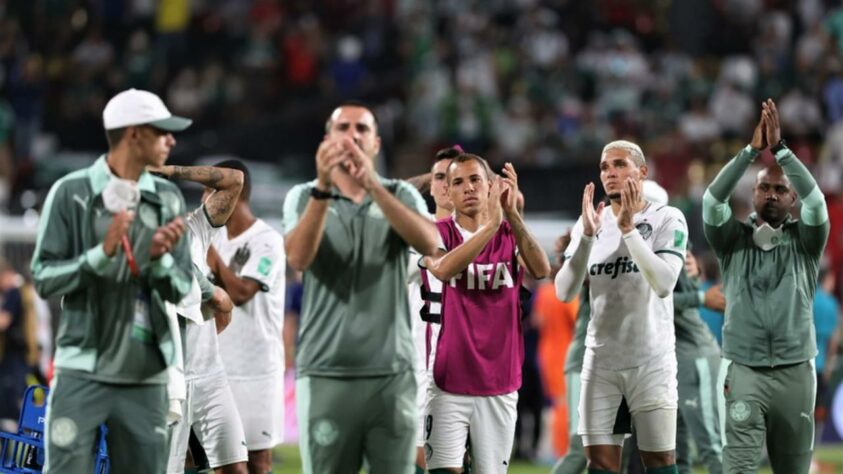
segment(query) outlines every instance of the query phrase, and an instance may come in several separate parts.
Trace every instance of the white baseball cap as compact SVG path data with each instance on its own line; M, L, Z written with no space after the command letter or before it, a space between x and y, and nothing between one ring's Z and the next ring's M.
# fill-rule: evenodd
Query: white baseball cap
M172 115L163 102L156 94L146 91L132 88L119 93L109 100L103 111L103 121L105 130L109 130L138 125L148 125L167 131L182 131L191 125L192 120Z

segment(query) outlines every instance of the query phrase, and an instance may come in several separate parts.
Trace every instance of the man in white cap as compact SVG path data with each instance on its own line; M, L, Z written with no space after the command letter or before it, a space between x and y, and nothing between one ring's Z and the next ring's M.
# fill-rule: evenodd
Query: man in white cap
M175 141L171 132L186 129L192 121L172 115L157 96L149 92L131 89L114 96L106 105L103 115L109 151L90 166L67 175L53 185L45 201L32 263L32 272L36 288L42 297L61 297L63 302L55 353L56 373L49 396L45 434L46 458L44 473L90 473L93 469L93 448L100 423L108 426L108 448L113 473L163 473L167 462L167 368L175 360L175 343L165 311L165 302L177 303L188 293L193 279L188 238L183 237L185 202L177 186L146 171L146 166L163 166Z

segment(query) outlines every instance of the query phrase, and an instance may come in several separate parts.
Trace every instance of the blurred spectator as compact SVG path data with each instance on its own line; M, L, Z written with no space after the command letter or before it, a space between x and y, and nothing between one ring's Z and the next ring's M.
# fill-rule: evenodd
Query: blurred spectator
M815 362L815 366L817 373L817 392L816 417L819 422L823 422L826 417L829 398L829 382L832 366L826 362L831 357L829 349L829 343L839 324L839 303L833 293L835 285L835 274L826 267L820 270L818 284L813 302L814 322L816 330L817 348L818 353ZM817 430L819 434L823 430Z
M661 153L659 164L675 199L688 201L691 212L700 207L693 183L706 182L737 146L753 117L754 104L767 97L778 98L782 115L787 115L785 137L802 157L817 156L824 137L843 112L843 7L813 0L789 4L756 0L657 2L490 1L462 0L427 2L419 0L310 3L273 0L134 0L130 2L62 2L35 0L10 4L0 26L0 89L15 115L11 157L18 168L36 153L92 150L102 147L101 108L111 91L139 86L169 97L179 111L196 120L195 131L181 139L189 144L173 159L187 163L211 152L239 153L300 172L299 157L311 154L325 105L349 98L371 101L377 109L386 103L393 119L383 124L387 166L400 168L417 166L418 151L456 142L497 162L508 160L558 173L561 180L575 180L583 174L568 172L595 158L604 142L625 136L651 150L675 143L678 151ZM563 208L574 213L562 195L541 203L546 210ZM835 170L821 159L823 170Z
M700 284L700 290L707 292L712 291L712 288L720 288L719 294L722 298L722 286L719 282L719 265L713 253L708 251L700 257L698 261L701 265ZM699 308L700 316L712 332L718 344L722 346L722 328L724 321L724 316L723 312L715 311L703 306Z
M3 260L0 260L0 420L10 420L17 421L22 397L27 384L27 377L32 373L38 362L38 344L37 339L38 323L34 303L35 294L31 285L25 285L22 277Z
M564 373L561 369L565 364L567 352L573 336L579 304L578 300L571 302L561 302L556 296L552 275L548 280L542 283L537 289L533 305L533 321L539 332L539 337L537 350L539 366L545 398L550 400L552 409L551 436L555 459L567 453L569 440L568 427L569 412L578 407L568 407L566 401L566 387Z
M9 73L8 97L15 115L15 153L16 161L27 160L31 158L33 145L41 128L43 116L43 109L45 97L44 66L41 56L37 54L31 54L23 58Z

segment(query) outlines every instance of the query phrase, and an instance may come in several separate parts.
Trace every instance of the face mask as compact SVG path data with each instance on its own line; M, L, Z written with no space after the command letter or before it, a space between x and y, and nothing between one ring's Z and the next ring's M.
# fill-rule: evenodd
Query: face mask
M136 181L122 179L112 175L102 194L103 202L107 210L112 213L117 213L121 211L135 208L140 200L140 190Z
M773 228L767 223L760 226L756 226L753 232L753 240L756 246L765 251L770 251L782 242L782 225L777 228Z

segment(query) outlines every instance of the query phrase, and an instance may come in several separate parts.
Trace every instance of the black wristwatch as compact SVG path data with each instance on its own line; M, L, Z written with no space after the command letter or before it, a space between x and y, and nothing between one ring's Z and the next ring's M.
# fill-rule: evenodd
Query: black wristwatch
M318 200L322 200L331 199L335 196L330 192L321 191L315 187L312 187L310 193L311 197Z
M771 146L770 150L773 155L777 155L779 151L786 148L786 143L784 139L780 139L779 142L772 146Z

